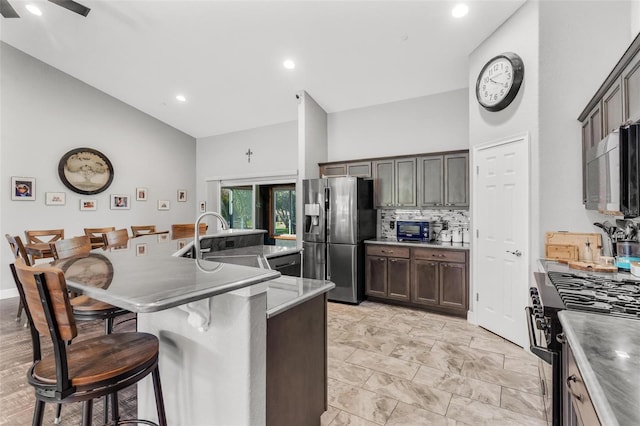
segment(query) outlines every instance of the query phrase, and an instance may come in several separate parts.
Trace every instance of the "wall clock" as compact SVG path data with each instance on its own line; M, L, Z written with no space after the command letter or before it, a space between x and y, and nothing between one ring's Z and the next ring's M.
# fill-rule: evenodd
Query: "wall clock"
M517 54L510 52L505 52L490 59L484 66L478 76L476 86L476 96L478 101L486 110L494 112L499 111L505 108L513 101L519 90L523 80L524 74L524 65L522 59Z
M77 148L66 153L61 159L58 166L58 174L65 186L76 193L88 195L97 194L102 192L107 189L112 182L114 177L113 166L107 157L99 151L89 148Z

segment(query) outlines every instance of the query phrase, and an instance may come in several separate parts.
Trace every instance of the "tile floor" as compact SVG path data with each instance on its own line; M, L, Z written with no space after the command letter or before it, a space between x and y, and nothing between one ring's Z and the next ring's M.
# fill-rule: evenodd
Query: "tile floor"
M329 409L322 417L322 426L427 425L547 425L540 390L536 357L507 341L462 319L378 303L365 302L358 306L329 303L328 328L328 391Z

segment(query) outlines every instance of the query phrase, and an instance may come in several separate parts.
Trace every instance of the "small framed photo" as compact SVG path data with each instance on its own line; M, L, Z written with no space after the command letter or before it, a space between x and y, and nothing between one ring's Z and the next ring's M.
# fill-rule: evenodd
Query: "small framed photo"
M81 199L80 202L80 210L83 211L93 211L97 210L97 200L95 199Z
M179 189L177 192L177 201L180 202L186 202L187 200L187 191L183 189Z
M158 234L158 242L165 242L169 241L169 234L167 233L163 233L165 234Z
M170 210L170 201L166 200L158 200L158 210Z
M126 209L130 209L130 196L123 194L110 194L110 208L116 210Z
M12 200L21 201L34 201L36 197L35 178L29 177L11 177L11 188Z
M187 241L185 240L179 240L177 243L177 249L179 250L181 249L186 245Z
M56 205L60 206L66 204L66 193L64 192L48 192L46 193L45 194L45 204L48 205Z
M199 206L199 211L202 213L206 212L206 201L200 201Z
M147 201L148 198L147 197L148 189L143 187L139 187L137 188L136 189L136 200L139 201Z
M146 256L147 252L147 244L145 243L141 243L143 244L137 244L136 247L136 256Z

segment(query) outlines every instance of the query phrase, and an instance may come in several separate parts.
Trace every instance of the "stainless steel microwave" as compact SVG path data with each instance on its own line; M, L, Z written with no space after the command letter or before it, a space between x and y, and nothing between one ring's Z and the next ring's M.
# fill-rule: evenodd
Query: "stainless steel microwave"
M605 214L622 215L626 217L636 217L640 215L640 123L622 127L608 135L595 146L586 152L586 208L590 210L597 210Z

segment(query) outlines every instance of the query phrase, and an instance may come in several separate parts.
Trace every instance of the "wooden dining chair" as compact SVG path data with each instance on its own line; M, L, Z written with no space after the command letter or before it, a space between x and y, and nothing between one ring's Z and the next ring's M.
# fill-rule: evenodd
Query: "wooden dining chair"
M128 245L129 238L128 231L125 228L121 229L115 230L103 233L103 243L105 249L118 248L122 248Z
M82 402L82 426L90 426L92 421L93 399L115 394L120 390L140 381L151 373L152 377L159 425L163 426L167 424L158 366L159 343L157 337L147 333L132 332L109 334L78 341L68 345L77 335L77 328L70 301L63 271L54 267L42 265L32 267L27 265L20 258L10 265L30 322L33 353L33 365L28 369L27 380L34 387L36 401L32 425L42 425L45 403L59 403ZM112 424L120 424L117 398L112 398ZM53 345L52 353L43 353L41 343L43 337L49 337ZM122 420L131 423L136 421Z
M153 225L135 226L131 225L132 234L133 238L150 233L155 233L156 231L156 227L157 226Z
M51 244L51 249L54 259L62 259L83 254L88 254L92 248L90 239L87 235L55 241L57 242Z
M110 227L94 228L84 228L84 232L86 236L89 236L91 240L92 248L99 248L104 246L103 235L104 233L109 232L115 230L114 226Z
M49 244L53 243L58 240L64 239L64 229L53 229L49 230L26 230L25 233L26 240L26 244L41 244L39 243ZM32 260L49 257L53 257L52 254L40 255L36 255L32 254Z
M185 224L171 224L171 231L172 239L193 238L195 231L195 223L189 223ZM206 223L201 223L199 226L199 235L207 234L206 233L208 226Z
M5 236L8 241L10 248L15 259L22 259L27 266L31 266L30 260L27 254L24 246L20 237L18 236L12 236L6 233ZM22 299L19 299L18 312L17 312L15 321L20 322L22 318L22 312L24 308L23 304ZM29 324L25 323L25 327Z

